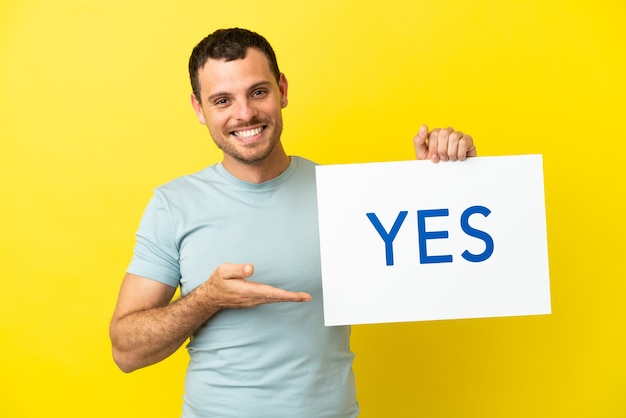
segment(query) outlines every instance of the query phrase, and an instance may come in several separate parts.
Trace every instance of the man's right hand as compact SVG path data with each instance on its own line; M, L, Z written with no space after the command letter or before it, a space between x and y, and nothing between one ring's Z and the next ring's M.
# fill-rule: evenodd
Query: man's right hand
M293 292L260 283L246 280L254 274L254 266L250 264L239 264L223 263L215 269L208 280L197 289L207 301L216 308L223 309L249 308L264 304L280 302L307 302L311 300L311 296L304 292Z

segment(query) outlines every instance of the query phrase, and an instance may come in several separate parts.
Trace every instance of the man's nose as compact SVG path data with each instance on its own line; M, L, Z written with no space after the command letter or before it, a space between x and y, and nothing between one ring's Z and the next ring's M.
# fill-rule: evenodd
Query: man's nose
M245 99L241 100L238 100L235 105L235 118L246 121L250 120L256 116L257 116L257 110L253 103L252 104L250 100Z

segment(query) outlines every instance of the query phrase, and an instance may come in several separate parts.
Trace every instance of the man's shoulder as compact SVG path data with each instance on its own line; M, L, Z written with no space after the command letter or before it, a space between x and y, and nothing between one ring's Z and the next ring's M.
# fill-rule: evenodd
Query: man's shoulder
M299 164L301 164L305 166L314 166L319 165L319 164L311 160L301 156L293 156L291 157L297 160Z
M296 171L310 171L314 172L317 165L320 165L315 162L306 158L299 156L293 156L291 157L296 166Z
M201 190L205 192L211 189L227 189L233 187L234 183L240 183L236 179L232 178L225 170L222 165L218 163L209 166L197 172L180 176L155 188L155 193L172 198L178 196L187 195L191 192L197 192ZM292 156L292 162L291 173L298 173L297 177L303 176L307 178L315 175L315 168L319 164L309 159L299 156ZM287 172L287 177L292 177Z
M195 173L182 175L156 187L154 193L168 195L175 195L181 193L186 193L199 187L202 187L208 184L218 181L220 177L216 168L218 164L213 164Z

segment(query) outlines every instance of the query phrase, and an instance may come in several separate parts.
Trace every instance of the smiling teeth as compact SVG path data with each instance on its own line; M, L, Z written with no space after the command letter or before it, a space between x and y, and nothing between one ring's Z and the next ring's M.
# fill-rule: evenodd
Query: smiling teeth
M237 131L233 132L234 135L240 138L248 138L256 135L262 132L263 131L263 127L259 127L254 129L241 131Z

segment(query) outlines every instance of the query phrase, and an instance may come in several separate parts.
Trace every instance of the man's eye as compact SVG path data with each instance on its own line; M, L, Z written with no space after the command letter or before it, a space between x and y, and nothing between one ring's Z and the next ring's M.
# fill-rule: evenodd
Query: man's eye
M221 98L214 101L215 106L216 105L224 105L228 103L228 99L224 98Z
M253 97L257 97L265 95L268 92L265 90L255 90L252 94Z

